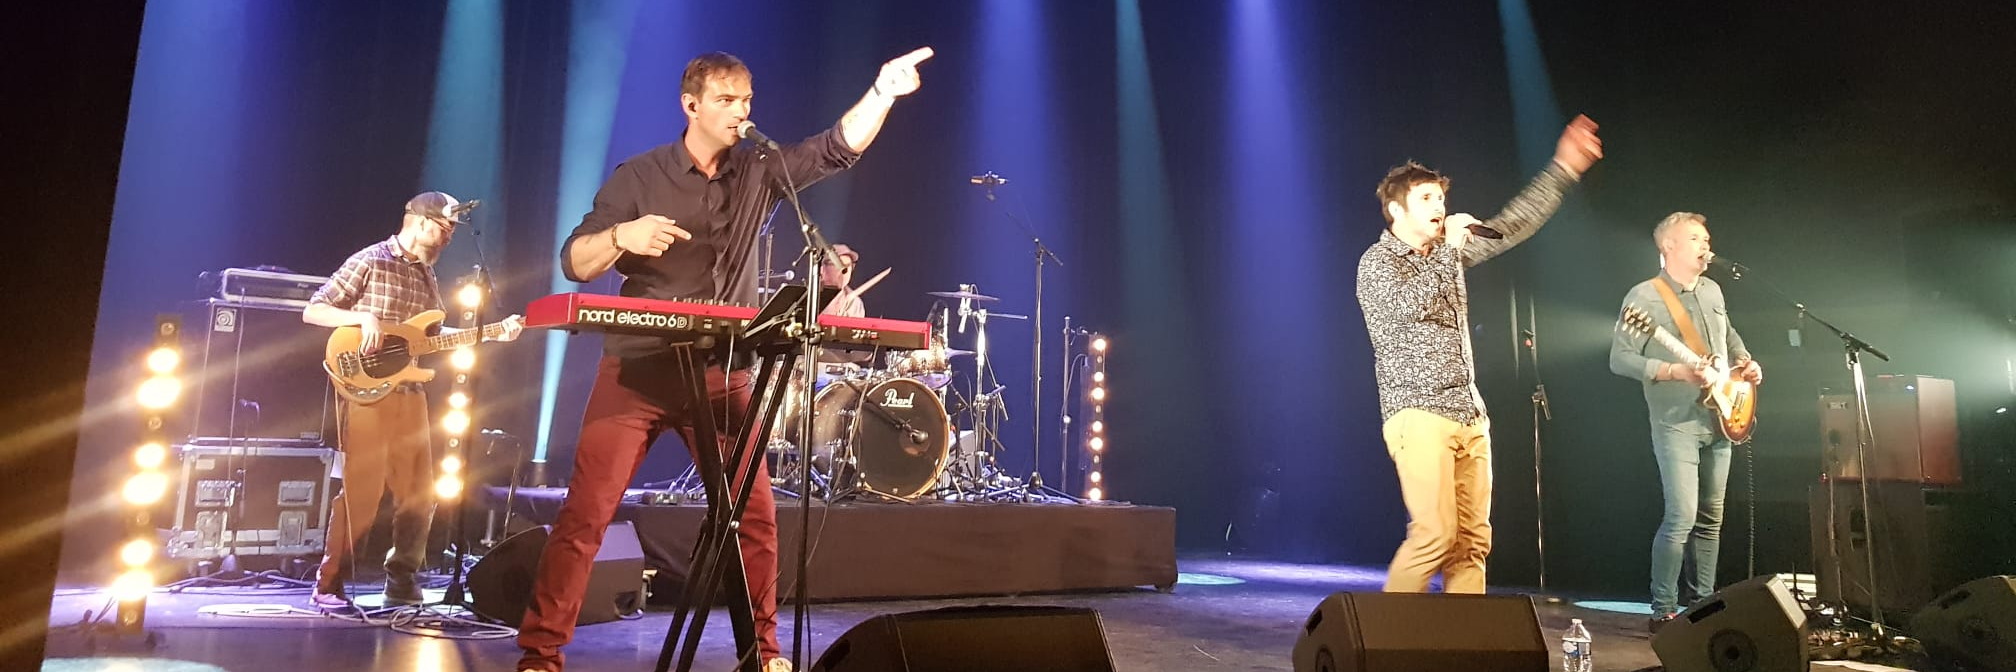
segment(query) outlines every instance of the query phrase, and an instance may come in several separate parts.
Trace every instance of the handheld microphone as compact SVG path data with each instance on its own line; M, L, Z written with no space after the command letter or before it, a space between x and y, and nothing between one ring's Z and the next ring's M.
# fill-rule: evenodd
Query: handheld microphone
M1500 232L1482 224L1471 224L1466 227L1472 235L1484 239L1499 240L1505 236Z
M759 146L773 150L777 150L779 145L757 129L753 122L744 120L737 128L737 133L739 137L750 140Z

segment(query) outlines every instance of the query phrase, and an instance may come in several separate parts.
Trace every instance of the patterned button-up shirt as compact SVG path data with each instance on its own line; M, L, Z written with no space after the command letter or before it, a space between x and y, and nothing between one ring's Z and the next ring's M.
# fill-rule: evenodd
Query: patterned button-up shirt
M443 308L432 266L416 258L407 256L395 236L354 253L310 299L310 303L320 303L346 310L361 310L371 313L383 322L402 322L422 312Z
M1408 407L1429 411L1463 424L1473 423L1485 413L1474 382L1474 365L1467 333L1467 296L1462 267L1479 264L1530 238L1556 211L1574 178L1558 165L1552 163L1485 225L1505 235L1499 240L1472 237L1461 250L1438 244L1424 255L1386 230L1361 258L1357 278L1357 292L1373 348L1383 421Z

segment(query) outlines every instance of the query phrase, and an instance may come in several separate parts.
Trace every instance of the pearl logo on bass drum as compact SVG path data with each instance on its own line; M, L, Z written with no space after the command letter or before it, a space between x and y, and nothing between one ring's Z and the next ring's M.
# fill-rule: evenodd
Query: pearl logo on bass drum
M899 396L897 391L893 389L886 389L884 392L884 398L881 405L887 408L906 409L913 409L915 406L915 393Z

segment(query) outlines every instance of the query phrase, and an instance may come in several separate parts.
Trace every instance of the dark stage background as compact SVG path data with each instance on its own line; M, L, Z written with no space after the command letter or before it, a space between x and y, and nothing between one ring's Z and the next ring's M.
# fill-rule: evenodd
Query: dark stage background
M805 193L829 237L862 251L862 275L896 269L868 298L871 314L916 319L931 305L923 293L975 282L1017 314L1034 310L1029 238L965 179L989 169L1011 178L1000 199L1065 261L1045 274L1046 408L1028 409L1030 326L996 321L997 372L1014 405L1003 436L1011 472L1027 473L1032 417L1043 417L1043 463L1056 480L1057 331L1063 318L1113 335L1108 481L1113 498L1176 507L1184 546L1310 560L1385 563L1406 522L1380 435L1371 357L1353 287L1356 260L1382 226L1371 188L1389 166L1413 157L1453 175L1452 209L1488 215L1542 166L1562 123L1578 112L1598 120L1608 153L1537 239L1470 273L1480 370L1493 417L1496 469L1494 584L1535 579L1531 362L1514 342L1512 304L1537 307L1538 360L1555 412L1543 429L1549 578L1556 588L1642 592L1646 547L1661 504L1637 384L1608 374L1605 350L1619 297L1657 269L1650 227L1671 210L1706 212L1719 250L1896 357L1870 369L1959 379L1974 483L2007 482L2011 455L2001 408L2012 402L2012 135L2007 9L1860 9L1814 3L1736 7L1536 2L962 2L738 3L733 13L682 3L155 2L145 18L101 300L65 566L95 581L114 541L92 504L115 489L130 439L131 366L154 314L195 296L198 272L265 263L326 275L354 250L395 232L399 205L414 192L437 188L487 203L440 267L448 279L474 261L479 240L509 308L554 291L555 247L616 161L678 137L677 78L686 58L712 48L740 54L755 71L755 117L772 136L802 137L830 125L865 89L882 61L924 44L938 51L858 168ZM1808 327L1803 348L1786 345L1795 315L1749 281L1728 285L1735 322L1770 373L1757 449L1757 570L1809 569L1802 494L1818 468L1817 390L1848 383L1828 338ZM599 340L536 335L486 352L491 425L543 440L564 477ZM1744 572L1744 495L1733 496L1723 577ZM798 248L788 223L777 238L781 264Z

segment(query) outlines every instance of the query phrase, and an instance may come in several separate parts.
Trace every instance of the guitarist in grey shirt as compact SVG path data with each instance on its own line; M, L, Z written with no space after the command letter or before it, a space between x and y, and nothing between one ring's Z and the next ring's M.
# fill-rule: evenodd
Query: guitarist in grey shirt
M1718 415L1700 403L1710 373L1706 364L1691 367L1647 334L1633 334L1621 328L1614 331L1609 363L1613 373L1642 382L1650 418L1652 444L1664 491L1664 512L1651 548L1652 627L1655 631L1682 609L1679 582L1684 556L1692 561L1686 585L1691 602L1714 593L1727 475L1733 445L1720 431ZM1722 290L1713 280L1702 277L1712 253L1704 215L1678 211L1661 220L1652 233L1664 270L1659 276L1638 284L1625 297L1624 308L1641 310L1657 326L1678 337L1687 337L1657 282L1669 287L1695 332L1690 338L1724 362L1735 362L1730 374L1756 385L1762 382L1762 372L1729 321Z

